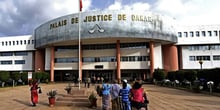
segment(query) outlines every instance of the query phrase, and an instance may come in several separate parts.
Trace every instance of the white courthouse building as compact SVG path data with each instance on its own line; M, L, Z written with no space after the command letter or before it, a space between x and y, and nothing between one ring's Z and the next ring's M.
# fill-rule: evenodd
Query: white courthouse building
M79 77L82 79L86 77L104 77L106 80L121 79L125 78L132 81L135 78L150 79L155 69L159 68L168 71L175 71L181 69L200 69L201 67L198 61L203 61L202 68L215 68L220 66L220 46L219 39L220 25L206 26L176 27L172 18L160 15L156 13L149 12L123 11L95 11L93 12L82 12L79 21L79 14L73 14L60 17L42 24L33 31L34 35L10 36L0 37L0 71L23 71L27 72L42 71L50 72L50 81L57 81L72 80ZM80 34L79 31L79 22L80 24Z

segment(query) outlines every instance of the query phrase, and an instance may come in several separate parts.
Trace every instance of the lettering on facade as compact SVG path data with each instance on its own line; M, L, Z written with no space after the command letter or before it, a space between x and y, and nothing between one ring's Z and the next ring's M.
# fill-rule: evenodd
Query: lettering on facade
M138 15L132 14L128 16L127 15L122 13L123 14L117 14L116 18L115 19L119 21L127 21L128 19L132 22L141 22L148 23L155 29L163 30L162 29L162 25L163 25L162 21L159 16L155 16L149 15L151 16L142 15ZM102 15L96 15L84 16L86 17L82 18L82 21L86 23L93 22L101 21L103 22L108 21L112 21L113 19L113 15L111 14L104 14ZM69 24L77 24L79 23L79 19L78 17L74 17L69 20L71 21L69 21L66 19L60 21L56 21L56 22L50 24L49 29L53 29L63 27ZM98 30L100 32L104 32L104 29L103 31L97 23L91 30L88 31L92 31L90 33L94 30ZM98 29L95 29L96 28Z
M86 16L83 22L90 22L103 21L111 21L112 19L112 14L107 14L103 15L99 15L91 16Z
M56 28L67 25L67 20L63 20L50 24L50 29Z

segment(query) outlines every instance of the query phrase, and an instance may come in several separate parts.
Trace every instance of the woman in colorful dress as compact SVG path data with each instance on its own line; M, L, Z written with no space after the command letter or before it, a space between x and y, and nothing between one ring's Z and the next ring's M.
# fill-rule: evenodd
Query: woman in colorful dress
M107 80L106 82L102 84L102 110L109 110L110 106L110 92L111 86L108 82Z
M33 106L37 106L36 105L38 102L38 88L41 88L37 86L39 85L38 84L36 80L34 80L31 84L30 82L31 90L30 88L31 94L31 99Z

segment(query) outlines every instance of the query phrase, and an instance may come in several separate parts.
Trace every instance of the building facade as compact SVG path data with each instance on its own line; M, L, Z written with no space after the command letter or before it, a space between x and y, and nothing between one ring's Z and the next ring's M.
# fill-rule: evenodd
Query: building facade
M50 73L50 81L56 81L73 80L78 78L83 79L87 77L93 77L98 78L102 77L106 80L123 79L133 80L136 78L141 78L144 80L152 78L154 70L158 68L167 71L175 71L181 69L199 69L202 67L197 61L203 61L202 68L211 68L219 67L219 59L220 54L218 50L219 48L219 25L211 26L176 27L173 19L156 13L148 12L126 11L95 11L93 12L86 12L68 15L54 19L43 24L36 28L33 35L8 37L0 38L0 56L1 66L0 70L13 71L45 71ZM16 57L17 53L21 52L22 57ZM29 40L34 44L28 44ZM27 56L22 52L27 52ZM14 40L15 45L12 44ZM11 54L5 57L9 53ZM11 68L16 67L16 69Z
M182 26L177 28L178 34L178 43L176 44L178 48L178 52L179 58L180 69L199 69L206 68L204 69L216 68L220 67L220 25L202 25L198 26Z

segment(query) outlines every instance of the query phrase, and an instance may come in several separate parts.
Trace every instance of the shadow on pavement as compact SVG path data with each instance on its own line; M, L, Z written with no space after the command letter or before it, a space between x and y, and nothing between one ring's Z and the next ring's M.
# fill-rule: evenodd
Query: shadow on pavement
M13 99L13 101L20 103L27 106L33 106L28 102L22 100L14 99Z

